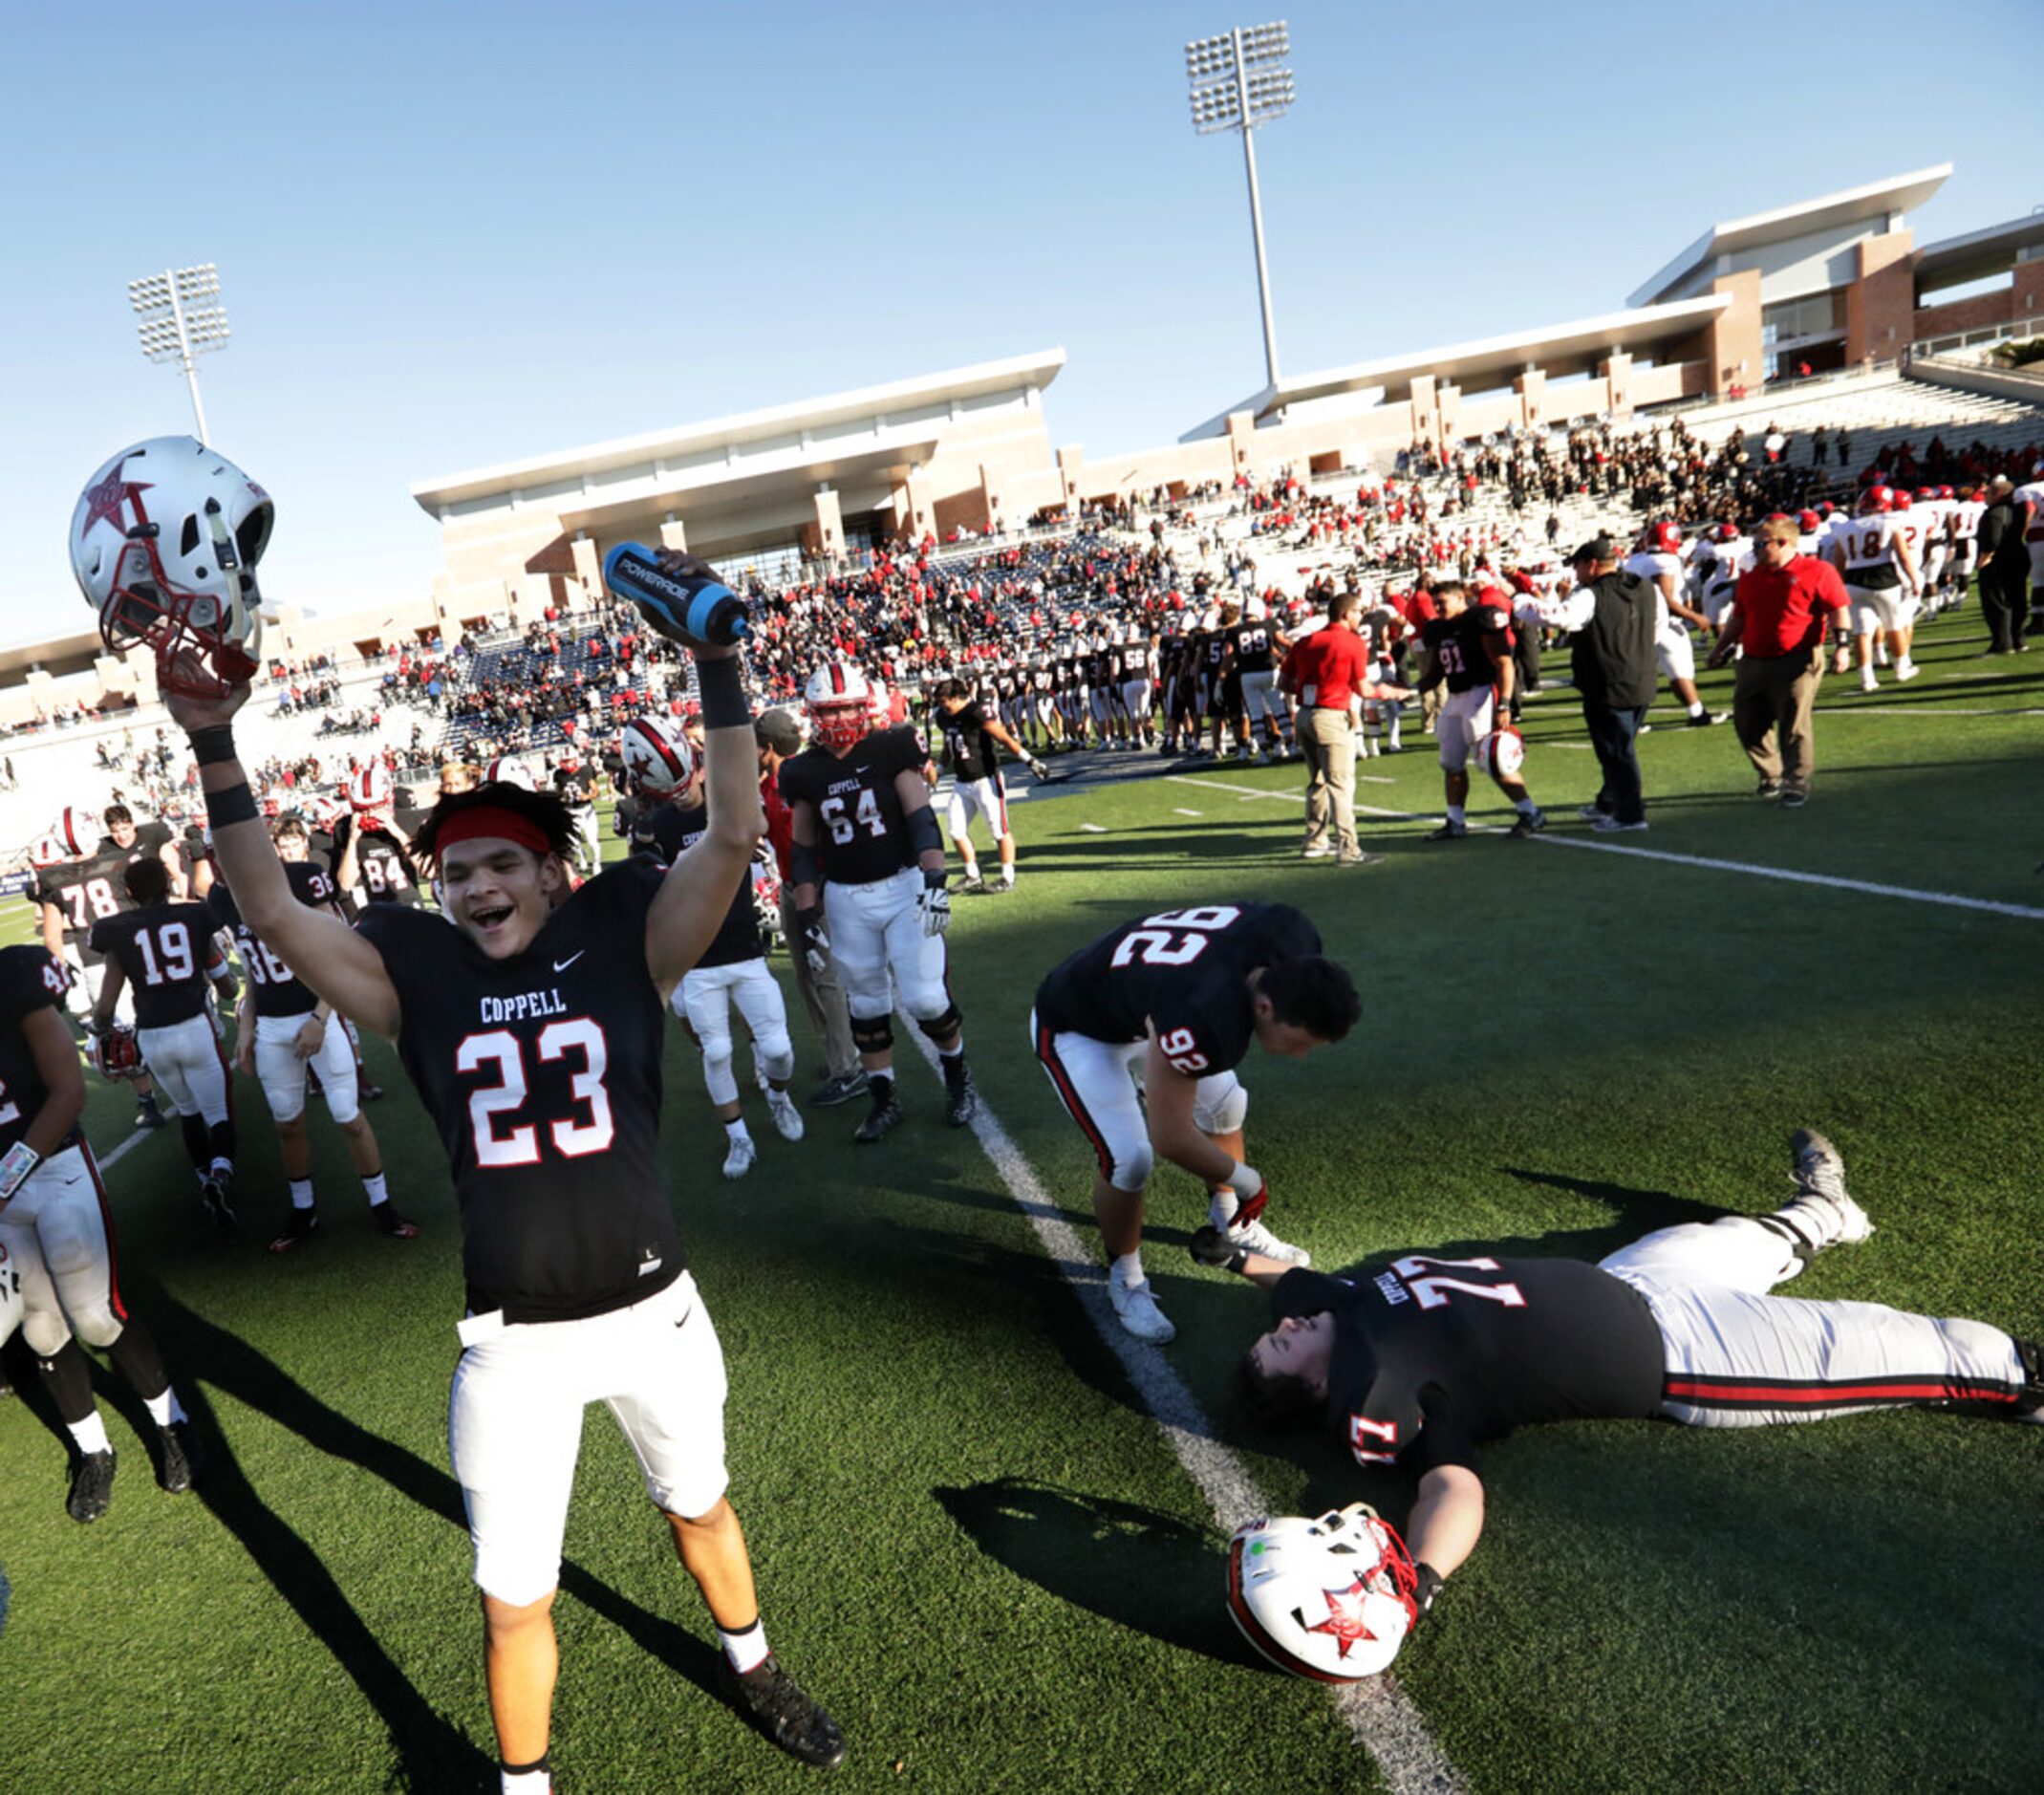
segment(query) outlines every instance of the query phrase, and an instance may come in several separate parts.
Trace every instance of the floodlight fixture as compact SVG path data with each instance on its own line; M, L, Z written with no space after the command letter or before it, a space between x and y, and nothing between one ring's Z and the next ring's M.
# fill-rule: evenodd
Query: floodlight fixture
M1254 130L1289 111L1295 97L1292 70L1285 64L1290 53L1287 24L1280 20L1188 42L1185 48L1192 121L1198 136L1230 129L1239 131L1243 142L1269 385L1275 390L1279 378L1273 314L1253 142Z
M207 442L208 434L194 364L195 356L223 347L232 335L220 297L221 290L217 265L206 264L173 270L129 282L131 307L138 316L139 338L145 357L153 362L179 361L186 378L200 441Z

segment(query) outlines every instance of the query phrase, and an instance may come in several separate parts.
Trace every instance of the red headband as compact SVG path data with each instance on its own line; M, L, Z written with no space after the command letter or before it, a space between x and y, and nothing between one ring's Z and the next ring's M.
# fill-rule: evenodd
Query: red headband
M463 841L479 838L502 838L527 849L544 857L555 852L553 844L538 824L508 809L489 804L463 808L447 818L435 833L434 859L440 861L449 847Z

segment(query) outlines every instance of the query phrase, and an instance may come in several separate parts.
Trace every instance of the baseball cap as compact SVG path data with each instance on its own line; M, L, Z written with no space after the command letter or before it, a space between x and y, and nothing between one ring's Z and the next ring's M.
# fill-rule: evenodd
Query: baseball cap
M1618 558L1616 545L1608 535L1601 534L1588 540L1576 550L1571 557L1571 563L1579 563L1586 559L1610 560Z
M779 754L790 756L800 751L803 746L800 723L791 712L784 708L773 708L761 713L755 719L755 731L757 743Z

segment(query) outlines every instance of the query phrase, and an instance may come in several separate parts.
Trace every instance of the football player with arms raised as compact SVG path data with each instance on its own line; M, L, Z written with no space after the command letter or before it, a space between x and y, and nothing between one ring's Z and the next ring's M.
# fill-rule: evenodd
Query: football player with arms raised
M1279 1057L1296 1058L1346 1037L1362 1007L1347 971L1322 955L1320 934L1302 913L1286 904L1248 903L1200 906L1150 915L1112 930L1053 969L1039 987L1030 1024L1034 1049L1065 1110L1079 1125L1097 1156L1092 1203L1109 1264L1108 1293L1121 1325L1141 1340L1166 1343L1176 1331L1154 1302L1140 1260L1145 1191L1157 1158L1176 1164L1209 1188L1211 1221L1236 1246L1285 1264L1307 1264L1310 1255L1277 1239L1261 1220L1269 1196L1263 1177L1242 1160L1247 1094L1235 1071L1254 1042Z
M832 660L816 671L805 690L813 746L782 763L779 788L792 813L792 871L798 928L792 950L810 956L812 965L834 964L845 989L872 1108L853 1135L862 1144L877 1143L902 1119L893 1071L892 978L910 1015L938 1049L947 1093L947 1118L954 1127L969 1124L978 1103L964 1054L961 1016L949 991L944 933L950 922L943 837L924 773L928 754L913 727L874 728L870 682L854 664Z
M379 1230L394 1239L412 1240L420 1230L390 1202L378 1142L366 1116L362 1116L355 1053L345 1023L261 940L240 913L225 881L214 882L206 906L217 925L232 934L245 977L236 1032L236 1068L259 1081L278 1133L280 1157L289 1187L290 1210L284 1229L270 1241L271 1252L286 1253L312 1237L317 1226L310 1143L304 1119L310 1076L316 1073L330 1116L341 1131ZM310 862L310 834L304 820L293 812L279 819L270 833L296 901L339 916L334 886L329 876Z
M728 1141L722 1175L734 1180L746 1175L757 1158L757 1148L743 1119L736 1075L731 1011L734 1003L753 1035L755 1067L778 1133L788 1141L802 1140L806 1128L787 1089L795 1064L785 999L766 962L768 938L750 872L735 893L717 934L677 985L670 1006L691 1031L702 1055L704 1081ZM651 713L628 723L620 737L624 781L646 807L636 819L633 845L665 866L675 862L707 833L710 824L706 796L707 773L687 732L668 719Z
M147 1408L159 1433L158 1479L173 1494L190 1489L200 1460L153 1336L128 1313L118 1287L110 1215L97 1168L79 1126L87 1095L74 1036L61 1012L70 977L62 962L41 947L18 945L0 948L0 1274L8 1295L0 1304L0 1346L17 1320L37 1361L38 1374L75 1447L66 1506L74 1520L89 1524L107 1512L117 1458L94 1398L89 1367L77 1340L104 1351Z
M448 1152L463 1224L468 1308L450 1407L450 1452L468 1515L484 1608L485 1669L506 1791L544 1791L557 1654L550 1612L585 1404L603 1399L630 1438L646 1484L719 1628L732 1698L786 1750L815 1765L842 1760L843 1735L767 1652L742 1526L725 1494L721 1351L688 1269L656 1157L664 1014L670 995L714 939L749 868L761 829L754 739L736 651L694 644L707 732L708 831L668 869L633 855L564 897L577 833L561 798L503 782L440 801L415 833L416 850L435 871L442 916L391 904L374 906L355 930L297 900L258 817L230 731L248 686L220 643L204 642L213 665L189 647L165 663L167 699L199 761L222 872L254 932L334 1008L395 1043ZM663 567L683 577L711 576L690 557L663 555Z
M218 925L205 905L171 899L169 876L161 860L147 854L126 865L125 887L136 907L94 923L90 941L105 962L101 985L88 1027L97 1038L100 1070L114 1072L109 1039L123 988L134 989L135 1043L143 1063L170 1097L179 1114L183 1139L197 1177L203 1202L218 1227L230 1227L236 1219L230 1200L237 1140L230 1082L216 1020L208 1006L211 988L231 1007L237 993L233 978L213 938Z
M1345 1279L1309 1272L1200 1231L1191 1247L1196 1259L1241 1273L1268 1289L1274 1326L1252 1344L1237 1376L1249 1414L1270 1426L1322 1422L1338 1432L1361 1466L1401 1466L1418 1475L1405 1537L1417 1573L1407 1618L1418 1618L1477 1544L1487 1510L1478 1447L1519 1426L1571 1419L1657 1417L1697 1427L1758 1426L1910 1405L2016 1420L2044 1421L2044 1371L2038 1346L1976 1321L1925 1318L1870 1303L1799 1300L1770 1294L1828 1246L1865 1241L1873 1226L1846 1188L1841 1157L1823 1135L1799 1128L1790 1139L1795 1198L1776 1211L1662 1228L1593 1264L1569 1258L1409 1254ZM1278 1618L1293 1657L1310 1663L1315 1648Z

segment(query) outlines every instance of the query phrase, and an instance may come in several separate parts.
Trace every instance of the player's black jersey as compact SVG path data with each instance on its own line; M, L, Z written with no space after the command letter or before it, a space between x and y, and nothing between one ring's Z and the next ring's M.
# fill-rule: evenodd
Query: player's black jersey
M67 967L39 945L22 944L0 948L0 1153L21 1140L49 1095L23 1028L24 1022L35 1009L62 1006L71 979ZM75 1125L61 1145L68 1147L80 1139ZM0 1276L11 1268L0 1266Z
M1028 678L1030 689L1039 695L1047 696L1055 690L1056 678L1054 667L1048 663L1041 663L1029 673Z
M1650 1417L1660 1409L1666 1366L1664 1338L1644 1298L1628 1285L1586 1262L1564 1259L1450 1258L1414 1254L1348 1281L1301 1269L1286 1273L1271 1290L1272 1314L1279 1319L1331 1312L1336 1330L1326 1412L1359 1462L1476 1466L1475 1445L1522 1425L1565 1419Z
M137 1027L164 1028L202 1014L206 1005L208 962L219 960L212 939L217 924L205 906L199 903L171 901L104 919L93 925L91 945L121 965L133 993Z
M1211 632L1204 637L1203 648L1205 668L1210 678L1218 678L1225 663L1234 634L1234 626Z
M1143 1040L1153 1025L1162 1050L1174 1069L1195 1077L1232 1069L1241 1061L1254 1036L1252 998L1244 981L1254 968L1321 954L1321 937L1302 912L1281 903L1210 904L1158 913L1124 924L1070 957L1044 979L1034 1001L1038 1027L1052 1032L1073 1032L1110 1044Z
M1095 689L1103 688L1110 677L1109 658L1106 650L1096 649L1086 657L1083 663L1085 680L1088 686Z
M1267 622L1250 620L1239 624L1235 631L1236 663L1238 671L1245 673L1270 672L1275 664L1272 634Z
M1423 627L1422 641L1437 655L1450 693L1469 692L1492 685L1497 678L1485 647L1485 637L1509 627L1509 616L1496 606L1472 605L1455 617L1433 618Z
M592 778L585 768L578 767L574 769L557 768L553 775L553 784L557 794L572 809L591 805L593 800L593 786Z
M641 813L632 838L632 852L652 857L664 869L703 835L709 826L707 805L685 806L667 802ZM768 947L753 899L752 878L748 870L716 936L695 963L702 967L720 966L764 957Z
M38 871L30 894L32 901L58 911L65 943L78 949L82 964L97 965L100 956L90 946L90 934L96 922L132 908L123 878L129 854L105 842L92 854Z
M790 807L806 801L815 811L819 857L827 880L850 885L886 879L916 860L893 781L900 771L921 771L928 755L914 727L901 725L869 733L842 759L817 745L784 762L779 773L781 795Z
M315 994L262 941L241 915L224 879L211 887L204 904L215 924L231 932L247 977L251 1002L257 1017L298 1017L310 1013L318 1003ZM327 873L306 862L283 862L284 871L297 901L314 908L330 908L335 900L335 890Z
M526 952L493 961L462 931L437 915L393 905L371 908L357 928L377 951L402 1004L399 1055L443 1141L462 1214L468 1307L477 1314L502 1309L511 1322L553 1321L604 1312L648 1298L678 1277L686 1265L656 1160L664 1009L645 962L646 917L663 875L651 859L634 854L587 882L549 914Z
M946 712L940 703L932 717L943 735L945 755L956 778L961 785L995 776L1000 763L996 743L987 728L985 715L979 702L973 701L955 712Z
M1060 693L1073 690L1077 682L1076 665L1069 654L1061 654L1054 664L1055 687Z
M378 831L364 833L357 844L355 864L361 888L370 905L391 904L416 906L420 900L408 861L394 839Z

